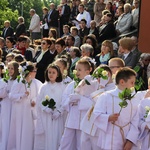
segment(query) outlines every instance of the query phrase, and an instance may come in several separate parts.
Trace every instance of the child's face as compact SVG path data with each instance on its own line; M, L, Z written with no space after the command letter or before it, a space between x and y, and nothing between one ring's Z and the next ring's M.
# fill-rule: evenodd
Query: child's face
M136 79L136 77L135 76L132 76L126 81L123 80L122 83L123 81L123 87L125 88L129 88L134 87Z
M48 71L48 76L49 80L53 83L55 82L58 75L58 74L57 70L53 68L49 68Z
M85 76L90 74L90 70L87 70L83 64L78 64L77 62L76 68L77 72L76 75L79 79L83 79Z
M12 48L13 46L13 45L7 38L6 41L6 45L8 48Z
M114 74L121 68L119 64L118 65L117 61L109 61L109 66L112 72L112 74Z
M63 74L65 69L66 69L64 65L59 61L56 61L55 63L60 69L62 76Z
M13 76L14 72L14 66L11 64L8 65L8 70L9 76Z

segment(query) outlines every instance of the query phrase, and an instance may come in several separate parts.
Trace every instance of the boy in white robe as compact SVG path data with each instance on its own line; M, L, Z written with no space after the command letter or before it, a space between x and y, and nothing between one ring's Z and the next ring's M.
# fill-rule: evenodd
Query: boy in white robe
M118 96L120 92L121 92L127 88L129 88L133 87L136 79L136 72L131 69L127 67L124 67L117 72L116 77L116 85L117 85L116 89L107 92L102 94L97 101L93 112L95 116L95 125L100 129L98 142L97 145L103 150L131 150L133 145L137 145L137 139L139 134L138 125L139 119L137 111L137 107L136 98L133 97L131 100L126 100L127 104L127 105L120 113L121 106L120 108L119 103L123 101Z
M99 83L100 88L96 91L91 94L91 97L93 101L93 103L92 105L84 117L81 123L81 128L82 132L81 137L81 150L99 150L99 147L97 146L98 134L98 130L97 126L94 125L94 115L92 111L94 108L94 104L95 106L96 101L100 95L106 91L107 91L111 90L115 88L115 85L112 80L112 73L108 66L106 65L102 65L97 68L101 68L107 71L108 73L108 78L109 79L105 80L101 78L100 79L100 85Z
M145 95L146 96L142 98L144 98L141 102L138 109L140 119L139 126L140 131L139 140L141 143L141 150L145 150L150 149L150 132L149 134L150 126L150 88ZM150 87L150 79L149 77L148 84Z

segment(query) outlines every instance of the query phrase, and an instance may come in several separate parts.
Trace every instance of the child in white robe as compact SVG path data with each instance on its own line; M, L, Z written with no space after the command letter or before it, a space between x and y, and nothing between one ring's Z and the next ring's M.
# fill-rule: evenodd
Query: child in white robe
M38 98L38 116L35 133L35 139L34 150L58 150L59 144L60 144L60 140L62 136L64 128L63 125L63 115L60 108L61 107L62 95L63 92L65 87L63 83L62 82L62 76L60 70L58 66L54 64L50 64L47 69L46 72L45 78L47 82L43 85L39 93ZM51 99L53 99L56 103L55 107L57 108L48 107L48 105L44 106L43 104L43 100L44 102L46 98L44 97L48 97L49 101Z
M1 143L2 141L1 149L7 150L5 149L7 149L7 145L9 132L10 124L11 114L12 104L10 99L9 96L10 91L15 81L16 81L17 75L19 75L19 70L18 72L19 64L17 62L11 61L10 63L9 61L7 68L8 66L7 71L9 72L5 72L5 80L3 77L3 82L6 82L6 86L7 84L5 91L6 89L5 94L6 94L2 101L1 102L1 109L2 125L2 136ZM6 77L7 75L7 79Z
M144 98L143 96L144 99L141 102L139 106L139 109L138 109L140 120L139 125L140 133L139 137L139 141L141 141L141 150L146 150L150 149L150 132L149 134L150 126L150 89L148 89L146 94ZM149 77L148 84L150 88L150 79Z
M70 83L66 88L63 95L63 108L68 111L68 114L65 127L64 133L62 137L60 145L59 150L80 150L80 139L81 135L80 124L82 119L86 112L92 104L92 102L90 98L86 95L83 94L88 92L81 89L85 87L83 85L83 87L81 86L79 91L77 90L78 86L76 87L75 88L76 82L74 81ZM76 75L79 80L83 79L93 71L93 63L89 62L88 59L83 57L83 58L79 60L76 64L76 71L77 71ZM97 84L96 83L96 87L92 86L93 88L94 92L97 88ZM91 86L92 85L85 85L87 86Z
M135 143L136 146L139 133L138 127L139 119L137 111L138 106L137 108L136 98L133 97L131 100L126 100L127 104L127 105L120 113L121 108L119 104L119 103L123 101L119 98L119 93L126 89L126 88L130 88L133 87L136 79L136 72L131 69L127 67L124 67L117 72L116 77L116 82L117 88L113 90L103 93L98 99L94 108L93 112L95 116L95 125L100 129L98 142L97 145L103 150L128 150L132 149L132 148Z
M36 71L32 63L31 63L24 62L20 64L22 67L22 74L25 74L20 79L18 78L16 82L13 85L9 94L9 97L12 102L11 120L10 125L10 130L9 134L7 150L33 150L34 138L34 133L35 127L34 122L36 118L36 110L35 106L38 93L38 91L41 87L42 83L36 79L35 80Z
M108 78L106 79L100 78L100 82L98 90L97 90L91 94L92 100L93 100L93 104L84 117L81 123L81 128L82 132L81 137L81 150L99 150L99 147L97 146L98 134L99 133L98 130L97 126L94 125L94 116L93 112L94 106L96 102L96 101L100 95L106 91L107 91L111 90L115 88L115 85L112 80L112 73L108 66L106 65L100 65L97 69L101 68L108 72Z

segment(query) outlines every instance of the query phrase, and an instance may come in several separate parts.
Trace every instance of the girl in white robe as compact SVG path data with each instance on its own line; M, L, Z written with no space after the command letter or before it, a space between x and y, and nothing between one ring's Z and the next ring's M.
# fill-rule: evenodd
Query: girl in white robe
M1 109L2 125L2 132L1 149L6 150L7 150L7 145L9 132L10 124L11 114L12 104L10 99L9 96L10 91L15 81L16 81L17 75L19 75L19 70L18 72L19 64L17 62L11 61L13 62L9 62L7 68L8 66L7 70L8 68L8 73L4 73L7 74L8 78L3 79L3 82L6 82L5 95L6 93L5 97L3 94L3 100L1 102Z
M45 78L47 82L43 85L39 93L38 100L38 108L39 106L38 113L38 117L36 127L35 135L35 139L34 150L58 150L58 149L60 142L61 137L63 133L64 128L63 127L63 116L60 109L61 105L62 98L62 94L64 90L64 84L60 81L62 81L62 76L60 70L58 66L54 64L50 64L47 69L46 72L46 78ZM42 102L46 100L45 96L46 98L47 96L49 100L52 99L56 102L55 108L53 109L43 105Z
M24 73L24 77L21 78L20 81L18 80L14 83L11 90L9 94L9 98L11 99L12 103L11 120L10 125L10 129L8 141L8 145L7 150L33 150L34 140L34 132L35 128L34 125L34 121L36 117L35 105L38 93L38 91L42 84L41 82L35 79L36 69L35 71L34 67L32 63L23 62L25 63L20 64L24 69L22 73L23 75Z

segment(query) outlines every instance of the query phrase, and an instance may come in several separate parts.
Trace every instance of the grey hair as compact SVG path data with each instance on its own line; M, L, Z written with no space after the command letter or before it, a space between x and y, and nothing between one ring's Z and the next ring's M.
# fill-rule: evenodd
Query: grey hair
M94 50L92 46L90 44L84 43L86 44L81 45L80 49L83 50L83 48L86 52L90 52L90 54L92 54Z
M129 10L130 13L132 9L130 4L128 3L127 2L124 6L124 9L126 6Z
M144 60L146 58L150 58L150 53L142 53L140 57L140 60Z

